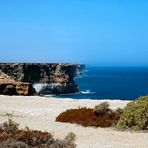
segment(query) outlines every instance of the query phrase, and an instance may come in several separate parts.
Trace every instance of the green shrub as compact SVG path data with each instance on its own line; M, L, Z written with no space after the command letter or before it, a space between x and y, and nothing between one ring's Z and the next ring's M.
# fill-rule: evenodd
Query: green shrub
M109 110L109 103L107 102L104 102L100 103L100 104L95 106L93 110L95 112L93 113L100 114L106 114Z
M128 129L130 128L136 130L147 130L148 128L148 96L144 96L137 99L137 100L127 104L127 105L124 109L123 113L120 118L117 124L117 128L122 129Z
M116 113L120 115L123 114L123 109L121 108L117 108L116 111Z
M109 107L109 103L107 102L104 102L100 103L100 104L95 106L95 109L101 110L106 109L110 108Z

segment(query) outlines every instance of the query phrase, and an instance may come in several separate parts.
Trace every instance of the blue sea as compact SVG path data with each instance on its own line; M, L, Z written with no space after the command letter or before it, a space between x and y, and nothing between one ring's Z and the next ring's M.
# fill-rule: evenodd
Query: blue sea
M147 95L148 93L148 67L86 67L86 69L84 73L80 76L75 79L78 85L79 85L80 93L74 94L70 94L54 96L54 97L79 99L114 99L129 100L133 100L138 97L140 96Z

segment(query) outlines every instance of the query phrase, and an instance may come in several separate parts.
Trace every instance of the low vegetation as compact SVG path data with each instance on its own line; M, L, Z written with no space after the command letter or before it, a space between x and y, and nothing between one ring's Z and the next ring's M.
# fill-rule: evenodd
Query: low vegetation
M119 112L109 109L109 104L106 102L104 102L94 107L94 109L83 107L85 108L71 109L67 110L59 115L56 119L57 122L64 122L80 124L80 125L85 126L103 127L109 127L115 125L118 121L119 119L121 114Z
M124 109L123 113L118 123L117 124L117 128L122 129L126 129L143 130L148 130L148 96L144 96L142 97L141 97L134 101L128 104L127 105Z
M97 113L98 112L99 114L101 110L101 112L104 111L108 111L109 109L109 103L107 102L104 102L100 103L100 104L95 106L94 108L94 112Z
M28 128L25 130L19 130L19 124L16 123L10 119L9 120L3 123L0 127L0 148L74 148L76 147L75 142L75 138L76 138L75 134L71 133L70 133L62 140L58 139L54 139L53 135L47 132L44 132L31 130Z

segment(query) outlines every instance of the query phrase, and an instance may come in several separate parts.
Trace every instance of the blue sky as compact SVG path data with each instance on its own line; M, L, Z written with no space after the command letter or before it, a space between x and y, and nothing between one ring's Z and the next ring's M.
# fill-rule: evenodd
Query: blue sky
M148 0L72 0L74 1L68 0L0 0L0 62L57 62L84 63L92 65L105 66L148 66Z

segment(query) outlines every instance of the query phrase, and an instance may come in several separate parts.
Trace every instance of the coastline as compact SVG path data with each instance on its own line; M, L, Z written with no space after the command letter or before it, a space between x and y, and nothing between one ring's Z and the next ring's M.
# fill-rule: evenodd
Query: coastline
M17 122L20 123L20 127L25 128L23 127L27 126L31 129L46 131L53 133L56 138L64 138L67 133L71 131L75 133L77 137L76 142L78 148L93 148L100 147L105 148L110 147L119 148L117 147L124 148L140 148L138 147L146 148L148 145L148 133L141 133L126 131L118 131L114 129L110 128L103 128L83 127L75 124L63 123L55 122L55 118L62 112L66 110L71 108L88 107L93 107L101 102L105 101L109 102L111 109L115 109L118 107L123 107L130 101L114 100L102 100L76 99L72 99L66 98L68 99L42 97L36 96L8 96L0 95L0 123L1 123L8 119L7 113L13 113L12 119Z

